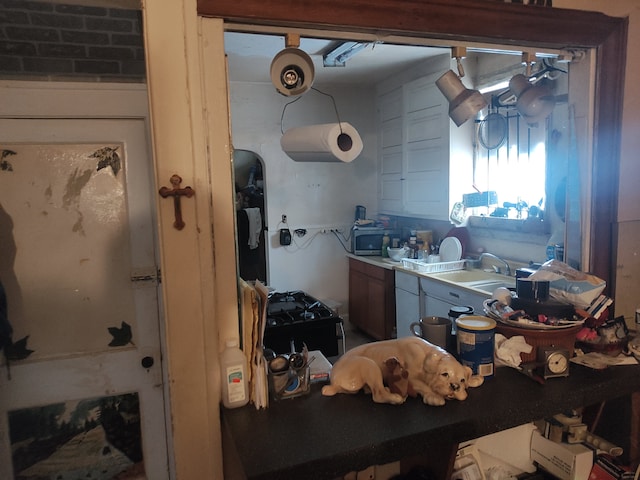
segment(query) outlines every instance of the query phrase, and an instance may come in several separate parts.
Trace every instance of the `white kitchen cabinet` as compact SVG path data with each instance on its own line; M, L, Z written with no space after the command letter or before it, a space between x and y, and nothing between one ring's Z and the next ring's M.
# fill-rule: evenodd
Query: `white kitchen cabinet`
M398 87L378 98L379 116L379 130L380 134L379 145L379 150L381 162L380 167L380 185L379 198L381 211L400 213L403 208L402 179L403 165L403 131L402 88Z
M453 306L471 306L474 310L474 314L480 315L484 315L483 302L491 296L490 294L483 294L472 292L467 289L439 281L421 277L420 280L420 287L423 293L422 299L423 303L424 316L433 316L448 317L449 309Z
M397 270L396 269L395 274L396 320L396 332L397 338L412 336L410 329L410 324L419 320L422 316L422 303L420 297L420 291L419 276Z
M432 60L430 72L378 95L378 104L380 175L379 205L381 213L401 215L447 221L453 204L462 200L462 194L473 192L473 120L457 128L448 115L449 106L443 94L437 89L435 82L450 66L450 58L443 57Z

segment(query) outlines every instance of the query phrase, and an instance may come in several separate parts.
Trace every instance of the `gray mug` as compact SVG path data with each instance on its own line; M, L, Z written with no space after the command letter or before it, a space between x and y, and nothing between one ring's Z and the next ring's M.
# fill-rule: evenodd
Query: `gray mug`
M446 349L450 347L452 340L452 323L450 319L442 317L432 316L423 317L417 322L413 322L410 326L410 330L412 334L440 347Z

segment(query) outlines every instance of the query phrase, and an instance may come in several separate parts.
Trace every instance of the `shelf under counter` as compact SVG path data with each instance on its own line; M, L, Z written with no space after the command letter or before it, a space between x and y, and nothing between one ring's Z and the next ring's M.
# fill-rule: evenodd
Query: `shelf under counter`
M469 392L469 397L464 402L450 401L443 407L426 406L419 398L410 398L402 405L375 404L367 394L321 396L321 385L314 385L310 395L271 403L268 409L258 411L251 405L232 410L222 409L221 419L224 436L225 478L270 479L306 478L311 479L334 479L352 471L362 470L368 466L417 457L432 465L442 478L451 471L452 457L459 443L546 417L578 407L596 405L603 401L634 394L634 411L632 418L638 418L640 390L640 365L618 366L599 371L572 364L570 377L549 379L542 386L511 368L502 367L497 370L495 377ZM632 442L631 459L638 460L638 446ZM449 457L434 452L449 451Z

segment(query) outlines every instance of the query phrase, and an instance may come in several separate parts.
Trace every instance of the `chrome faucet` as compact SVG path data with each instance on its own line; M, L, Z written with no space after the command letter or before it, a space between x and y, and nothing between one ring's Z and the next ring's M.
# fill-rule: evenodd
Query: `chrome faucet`
M503 263L505 267L505 271L504 274L508 276L511 276L511 269L507 261L493 254L486 252L485 252L480 255L479 260L482 263L483 258L491 258L498 261ZM498 267L494 265L492 265L496 273L502 273Z

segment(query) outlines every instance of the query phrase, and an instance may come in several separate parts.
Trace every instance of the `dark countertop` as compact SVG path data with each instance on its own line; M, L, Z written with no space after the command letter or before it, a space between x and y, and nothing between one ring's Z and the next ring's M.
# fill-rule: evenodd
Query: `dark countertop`
M462 402L450 401L443 407L425 406L420 398L410 398L401 406L374 403L365 393L325 397L320 394L321 385L313 385L310 395L271 403L268 409L257 411L252 404L232 411L222 408L221 417L224 434L225 457L231 455L241 464L247 479L332 479L351 471L363 469L370 465L389 463L405 457L424 454L433 446L459 443L559 413L572 408L594 405L603 401L640 391L640 365L616 366L599 372L572 363L570 377L549 379L543 386L508 367L498 368L495 377L487 380L482 386L470 390L468 399Z

